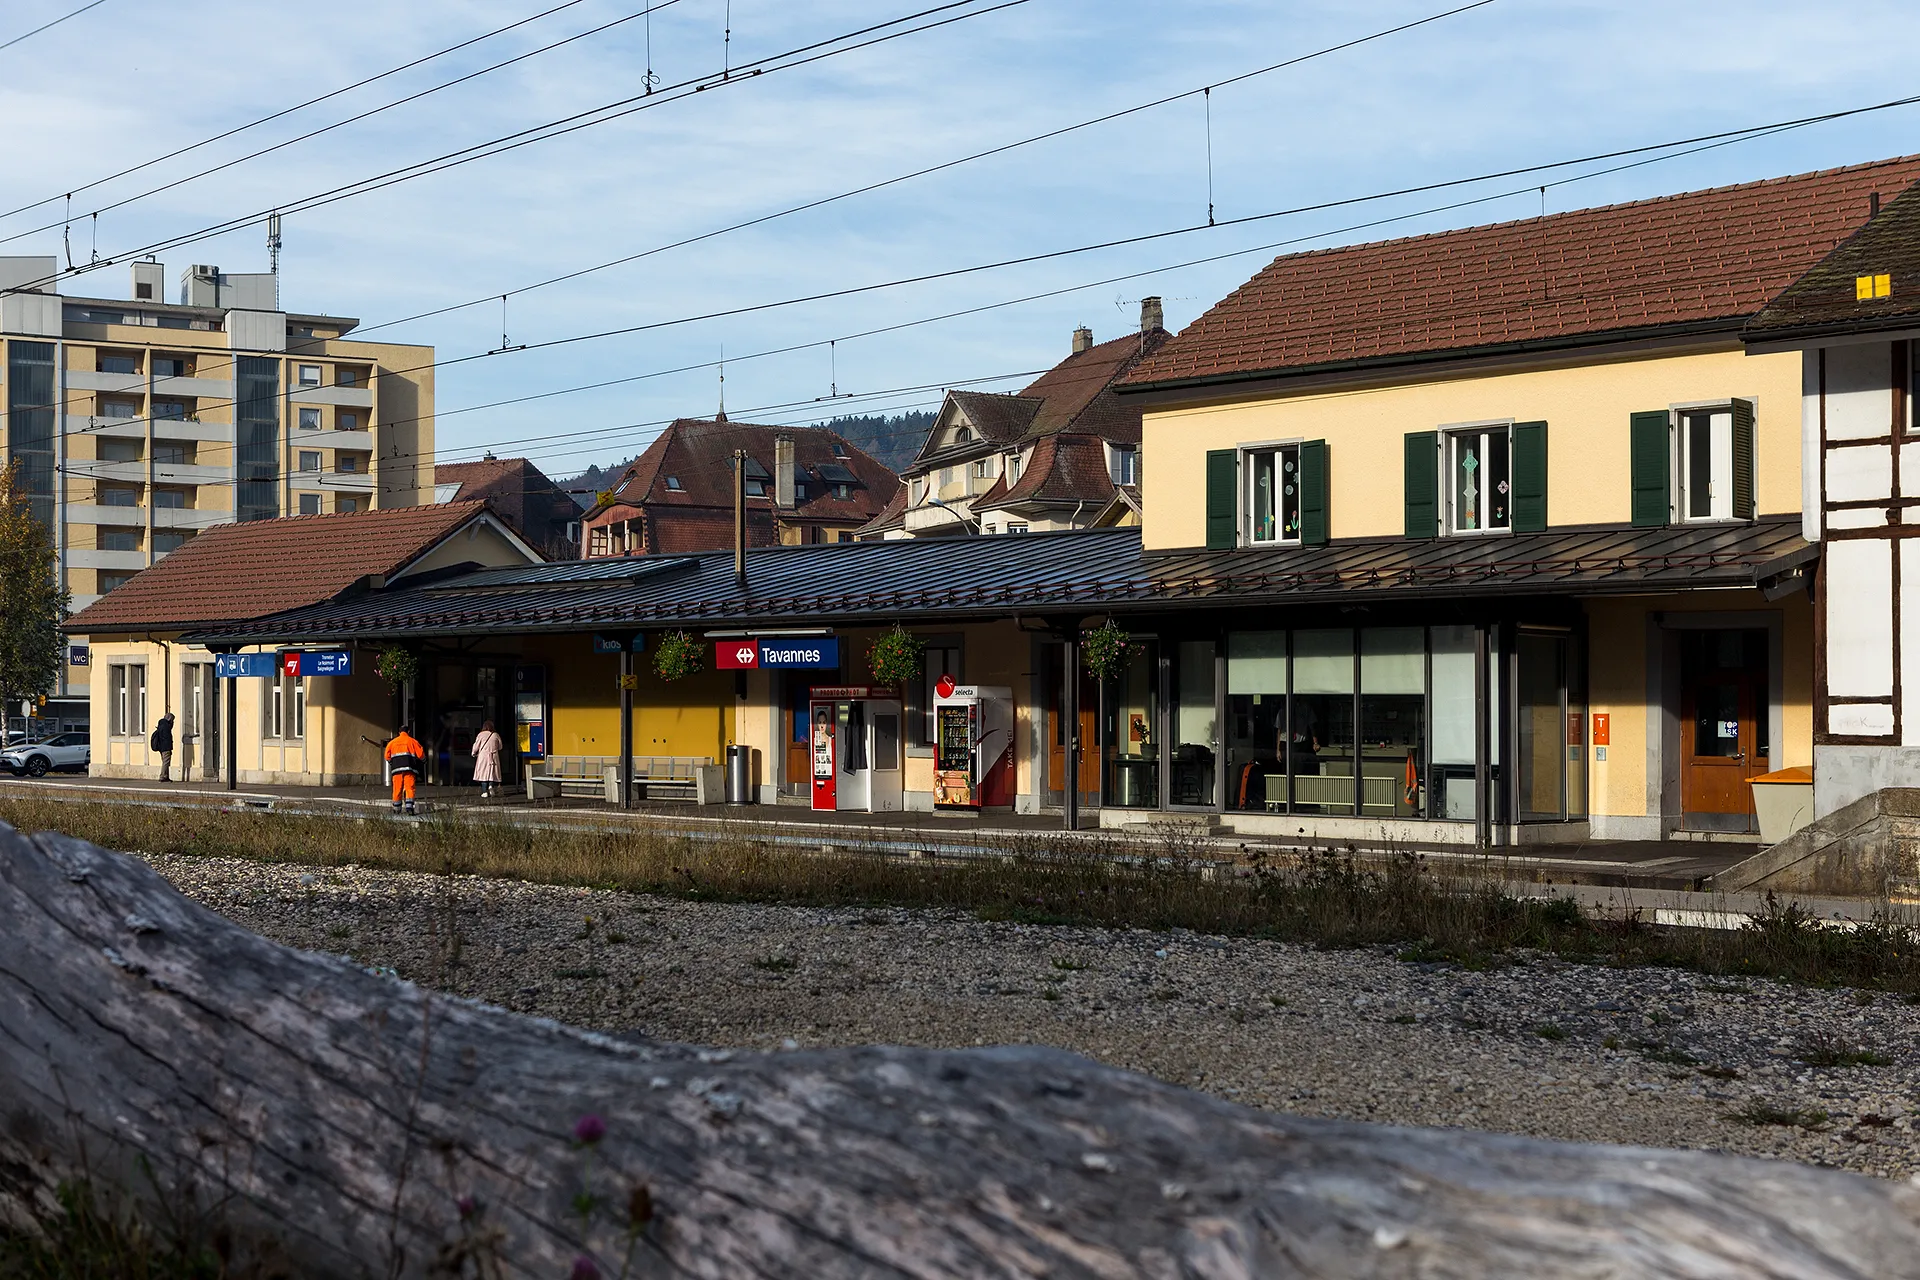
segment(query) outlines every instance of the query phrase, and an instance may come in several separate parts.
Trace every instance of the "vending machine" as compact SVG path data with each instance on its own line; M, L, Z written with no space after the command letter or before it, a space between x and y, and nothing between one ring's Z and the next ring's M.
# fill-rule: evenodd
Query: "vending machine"
M858 686L814 688L809 697L809 752L812 766L811 807L816 811L900 811L904 802L901 704L891 690Z
M1016 782L1013 744L1014 712L1011 688L957 685L945 675L936 683L934 805L937 810L975 812L985 809L1012 806Z

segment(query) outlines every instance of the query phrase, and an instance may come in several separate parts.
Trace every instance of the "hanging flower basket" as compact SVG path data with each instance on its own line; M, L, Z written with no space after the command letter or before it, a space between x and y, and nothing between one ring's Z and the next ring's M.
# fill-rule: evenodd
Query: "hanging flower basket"
M1100 627L1083 633L1081 639L1081 660L1083 668L1098 679L1105 679L1118 674L1125 664L1130 640L1129 634L1110 618Z
M685 631L674 631L664 636L655 652L653 665L656 673L662 680L672 682L704 669L703 645Z
M375 672L392 689L397 689L419 677L419 659L413 652L399 645L386 645L379 650L375 659Z
M915 678L921 671L924 645L920 639L897 623L873 642L868 651L868 666L874 680L882 686L903 685Z

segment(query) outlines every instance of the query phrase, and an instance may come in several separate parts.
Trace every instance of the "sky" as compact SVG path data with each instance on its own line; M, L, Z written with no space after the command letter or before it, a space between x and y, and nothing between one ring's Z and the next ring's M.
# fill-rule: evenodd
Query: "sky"
M261 4L254 0L104 0L12 45L86 0L0 0L0 210L60 198L0 219L0 254L122 255L625 99L656 92L625 116L285 216L281 298L290 311L358 317L365 337L434 348L440 461L528 455L554 477L633 456L672 417L712 415L722 395L733 419L791 423L936 406L946 385L1012 391L1066 355L1078 325L1105 341L1137 327L1140 297L1158 294L1176 331L1281 253L1449 229L1919 152L1920 105L1882 110L1619 169L1615 160L1306 212L1286 210L1885 102L1920 91L1908 51L1920 43L1920 5L1889 0L1501 0L1234 83L1230 78L1445 12L1466 1L967 0L904 26L959 20L790 67L787 52L932 9L941 0L652 0L491 0ZM1171 103L540 289L525 286L1173 95ZM254 222L161 251L169 286L190 262L246 273L267 269L264 226ZM466 47L110 182L106 176L470 40ZM1170 231L1159 239L789 305L766 304ZM61 281L69 296L128 297L128 269L116 264ZM241 163L226 163L466 75L471 79Z

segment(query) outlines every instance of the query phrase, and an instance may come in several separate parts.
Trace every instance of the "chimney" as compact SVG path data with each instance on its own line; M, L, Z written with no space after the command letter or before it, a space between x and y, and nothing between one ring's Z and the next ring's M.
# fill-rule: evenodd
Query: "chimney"
M796 506L795 463L795 444L791 437L783 435L775 437L775 503L779 509L790 510Z
M156 261L146 260L131 262L131 297L134 301L164 302L164 265Z
M1073 330L1072 347L1072 352L1076 354L1086 351L1093 345L1093 335L1090 328L1083 326Z
M1879 216L1881 203L1880 193L1876 191L1870 193L1869 198L1870 211L1869 216L1870 220Z
M1164 329L1164 315L1161 298L1157 296L1148 296L1141 299L1141 321L1140 328L1143 335Z

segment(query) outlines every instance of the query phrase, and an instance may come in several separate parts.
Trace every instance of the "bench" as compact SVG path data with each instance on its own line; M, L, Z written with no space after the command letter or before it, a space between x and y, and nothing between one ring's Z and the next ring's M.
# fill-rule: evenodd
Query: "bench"
M662 798L688 799L699 805L719 804L724 798L723 770L711 757L635 756L633 760L634 801ZM620 803L620 763L615 756L551 756L542 761L529 761L527 784L529 799L559 798L565 796L597 797L614 806Z

